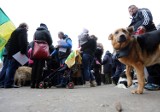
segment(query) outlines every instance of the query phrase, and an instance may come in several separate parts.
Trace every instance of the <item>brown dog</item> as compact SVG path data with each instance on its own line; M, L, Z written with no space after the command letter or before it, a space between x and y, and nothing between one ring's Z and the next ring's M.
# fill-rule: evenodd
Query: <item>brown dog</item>
M132 66L136 71L137 73L138 83L138 88L135 90L131 92L133 93L142 94L143 92L145 80L144 77L144 67L146 66L150 66L155 64L160 63L160 30L149 32L142 35L136 36L132 36L133 30L132 28L124 29L126 28L122 28L118 29L113 33L109 35L108 39L112 41L112 45L115 51L119 61L125 64L126 66L126 72L128 84L128 86L131 86L132 82L130 73L131 73Z
M14 80L15 84L19 86L23 86L27 84L26 83L27 81L31 81L31 74L32 68L31 67L23 66L21 67L19 67L16 71L14 78Z

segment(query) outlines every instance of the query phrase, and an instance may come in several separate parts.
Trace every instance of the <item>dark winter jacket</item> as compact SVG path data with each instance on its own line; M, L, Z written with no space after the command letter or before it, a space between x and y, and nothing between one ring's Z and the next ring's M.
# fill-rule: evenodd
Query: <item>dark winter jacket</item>
M102 63L103 67L103 71L106 75L106 73L110 73L112 70L112 58L111 53L107 52L106 53L104 57Z
M156 30L156 28L153 22L153 18L151 13L149 9L145 8L141 8L143 9L138 9L138 11L134 14L130 25L128 26L133 26L134 27L134 31L137 31L138 27L143 26L144 26L147 32L151 31Z
M45 27L41 26L42 27L38 27L34 35L34 40L42 40L47 42L50 48L52 44L52 39L50 33Z
M9 40L6 45L6 48L8 52L8 57L11 58L12 58L13 55L20 51L22 54L27 54L27 48L28 44L27 35L27 30L24 28L17 28L17 29L13 31Z
M92 39L89 39L87 43L83 44L81 47L81 51L83 51L83 53L90 54L92 56L94 56L96 51L97 45L97 44L96 40Z

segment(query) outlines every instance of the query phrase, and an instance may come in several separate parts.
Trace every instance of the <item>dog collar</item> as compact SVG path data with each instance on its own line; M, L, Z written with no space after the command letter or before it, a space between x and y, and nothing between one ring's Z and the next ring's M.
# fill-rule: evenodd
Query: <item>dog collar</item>
M119 58L125 57L128 56L131 48L130 42L127 46L120 50L116 50L116 57Z

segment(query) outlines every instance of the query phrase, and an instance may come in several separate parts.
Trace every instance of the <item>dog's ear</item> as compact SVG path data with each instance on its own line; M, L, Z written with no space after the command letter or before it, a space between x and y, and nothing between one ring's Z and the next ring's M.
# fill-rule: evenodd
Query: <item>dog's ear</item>
M131 35L134 31L134 27L132 25L131 27L127 27L127 30Z
M111 33L108 38L108 40L113 40L113 35Z

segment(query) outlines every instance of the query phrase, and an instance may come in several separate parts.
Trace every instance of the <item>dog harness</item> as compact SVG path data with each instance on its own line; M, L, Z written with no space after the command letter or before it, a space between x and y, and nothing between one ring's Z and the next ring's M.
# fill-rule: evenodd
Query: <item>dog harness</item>
M130 42L127 46L122 49L118 50L116 50L116 57L119 58L125 57L128 56L131 49L132 44L131 46Z

